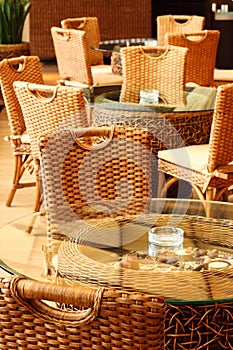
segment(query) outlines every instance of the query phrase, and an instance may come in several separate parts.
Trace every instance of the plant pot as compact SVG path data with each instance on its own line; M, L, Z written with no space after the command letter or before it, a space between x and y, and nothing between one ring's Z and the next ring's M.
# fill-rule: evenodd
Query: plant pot
M0 60L2 60L6 58L17 57L23 55L30 55L30 46L29 42L21 42L23 43L15 44L0 44Z
M30 55L30 46L29 42L22 42L24 43L14 44L0 44L0 61L6 58L17 57L23 55ZM0 109L1 111L1 106L4 104L2 94L0 88Z

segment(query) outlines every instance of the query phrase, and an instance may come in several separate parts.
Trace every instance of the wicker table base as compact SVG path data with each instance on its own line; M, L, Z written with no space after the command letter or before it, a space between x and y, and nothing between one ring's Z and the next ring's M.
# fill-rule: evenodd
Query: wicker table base
M166 329L165 331L166 341L165 350L179 350L188 349L197 350L201 349L210 350L233 349L233 335L232 331L233 327L233 303L229 302L230 303L218 303L198 305L193 304L175 305L168 304L166 314Z

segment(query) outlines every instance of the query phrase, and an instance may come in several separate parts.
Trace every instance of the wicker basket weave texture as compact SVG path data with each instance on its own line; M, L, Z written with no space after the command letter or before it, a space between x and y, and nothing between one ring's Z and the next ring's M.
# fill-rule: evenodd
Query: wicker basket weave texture
M113 74L112 74L110 65L105 64L91 65L91 61L93 61L93 54L90 55L91 51L95 52L95 50L90 50L87 33L83 30L71 29L65 29L57 27L52 27L51 30L52 36L56 54L59 73L60 77L65 80L65 84L84 87L102 86L120 84L122 83L122 78ZM93 89L90 89L92 95Z
M200 31L204 29L205 23L205 17L201 16L193 15L160 15L162 16L157 16L157 37L158 45L166 45L165 38L165 34L168 33L184 33Z
M91 58L89 54L88 44L86 38L86 34L84 31L72 29L64 29L56 27L52 27L51 30L57 61L60 78L68 80L73 80L89 86L93 86L93 79L91 69Z
M0 44L0 61L4 59L12 58L13 57L26 56L30 55L30 44L27 42L23 42L19 44Z
M78 131L61 131L51 137L41 141L41 151L42 177L49 223L48 234L50 239L60 240L65 238L58 228L60 224L70 223L82 220L101 218L118 218L123 219L127 216L133 216L147 209L149 200L152 194L152 183L151 165L153 158L151 151L151 136L149 132L131 127L115 126L117 127L97 127L84 129L80 131L87 133L83 140L90 141L89 133L94 133L90 149L86 149L78 140ZM104 137L106 141L99 145L94 142L96 137Z
M214 187L219 190L224 191L233 184L232 165L228 165L233 161L233 144L232 140L233 120L233 110L232 106L233 96L233 84L225 84L218 87L215 108L211 130L209 144L208 162L205 169L202 171L198 171L194 169L182 166L178 163L167 161L162 159L162 154L159 155L159 166L160 170L173 176L184 180L190 182L199 188L204 194L207 189L212 191ZM217 191L216 196L212 194L213 198L217 199L219 195ZM217 173L218 169L222 175ZM200 153L202 150L200 147Z
M61 21L61 24L62 28L67 29L72 29L81 30L85 31L86 35L86 39L89 53L90 60L90 64L93 65L102 65L103 63L103 53L100 51L95 50L92 48L99 48L99 44L101 39L99 26L98 19L97 17L83 17L81 18L68 18Z
M122 68L123 76L123 82L120 97L120 102L128 102L139 103L141 90L152 90L157 89L168 103L178 105L185 105L185 98L184 94L185 86L185 75L186 59L188 51L186 48L176 47L172 46L168 47L155 47L133 46L131 47L126 47L121 49Z
M163 294L169 302L175 301L180 303L193 301L200 303L207 301L212 303L216 300L221 300L232 297L231 280L233 273L231 268L222 269L220 275L219 270L207 270L203 271L195 270L179 270L173 269L161 272L155 269L147 270L147 274L144 269L123 268L116 264L121 257L119 252L118 256L112 257L110 252L100 252L85 244L97 235L101 237L102 230L108 232L109 227L103 222L100 221L83 229L83 239L77 240L74 234L62 242L58 254L58 272L64 279L86 283L90 283L98 285L119 288L123 285L125 289L156 294ZM168 214L145 213L145 216L141 216L141 223L133 223L133 225L128 227L124 227L125 223L120 223L122 236L130 233L131 227L141 233L140 238L136 244L133 243L130 247L139 247L144 249L147 242L147 231L143 225L145 222L149 226L165 226L170 222L179 222L179 227L184 230L185 234L186 244L190 240L196 242L205 249L208 245L203 242L203 232L205 231L204 240L212 244L221 245L223 249L230 246L233 233L233 225L231 220L215 220L200 216ZM192 294L190 295L190 289L192 289Z
M99 21L101 40L120 39L125 38L146 37L151 37L151 15L152 11L150 1L146 0L122 0L112 1L110 6L108 1L104 0L67 0L65 6L62 5L60 0L53 0L52 5L48 8L47 3L43 0L32 0L33 5L30 12L30 41L31 53L45 59L55 58L55 54L50 31L52 26L60 26L60 21L65 18L83 17L87 16L92 17L97 17Z
M160 350L164 348L164 335L165 305L164 298L137 293L122 291L86 288L82 287L70 287L41 282L31 281L19 277L13 278L0 278L0 350L26 349L32 347L36 350L47 349L57 349L61 348L65 350L76 349L112 349L121 350L125 348L130 350L141 349L147 349ZM75 305L77 310L69 312L49 306L39 300L40 299Z
M14 85L14 89L22 110L28 133L30 137L31 143L32 154L35 160L40 158L40 154L38 141L40 136L45 133L52 133L59 129L65 129L69 127L84 127L88 125L87 115L85 108L84 93L82 89L64 86L52 86L33 84L28 84L25 82L16 82Z
M0 79L2 90L3 95L8 117L10 129L12 135L22 135L26 130L24 119L20 105L14 91L13 86L13 82L17 80L20 81L24 81L32 83L43 84L43 77L40 64L40 59L36 56L26 56L19 59L6 59L0 62ZM19 67L16 70L16 64Z
M40 59L36 56L21 56L15 58L5 59L0 62L0 82L7 114L10 130L10 136L12 151L15 161L13 180L12 187L6 202L6 206L10 206L12 202L17 189L35 185L35 182L25 182L22 177L26 168L32 169L31 163L32 159L31 154L31 147L29 138L25 137L26 129L25 123L22 111L19 103L13 88L13 82L17 80L21 81L25 81L33 83L43 84L43 77L40 64ZM35 204L34 210L38 210L37 202Z
M204 144L208 143L210 134L213 116L213 111L209 110L205 111L181 112L178 113L172 112L157 113L152 111L143 112L137 111L112 110L107 108L103 108L99 107L94 109L93 116L93 125L129 125L146 129L154 136L152 143L155 155L159 150L180 147L184 145L191 145Z
M188 48L187 62L185 78L186 83L193 82L202 86L214 86L214 73L218 46L220 35L220 31L216 30L205 30L200 32L184 33L180 34L174 33L165 35L165 41L167 45L172 45L184 47Z

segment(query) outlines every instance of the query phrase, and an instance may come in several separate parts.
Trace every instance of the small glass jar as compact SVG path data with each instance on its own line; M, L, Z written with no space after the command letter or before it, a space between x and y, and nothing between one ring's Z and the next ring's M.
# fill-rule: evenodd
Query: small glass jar
M183 246L184 232L181 228L169 226L158 226L160 227L155 227L151 228L148 232L148 244L149 242L148 251L148 255L153 256L155 256L162 253L169 252L173 252L176 250L180 250Z

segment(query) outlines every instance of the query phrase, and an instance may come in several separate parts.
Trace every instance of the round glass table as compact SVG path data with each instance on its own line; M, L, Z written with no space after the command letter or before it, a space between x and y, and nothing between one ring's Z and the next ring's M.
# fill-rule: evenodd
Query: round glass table
M212 122L216 96L216 88L198 87L187 87L185 92L181 92L186 101L184 105L164 103L151 104L127 103L119 102L120 89L113 91L108 91L97 96L94 103L87 104L91 111L91 116L92 124L97 126L100 125L118 124L123 125L133 125L134 127L147 129L155 136L153 144L155 153L159 150L164 149L175 148L186 145L207 144L209 140Z
M136 215L118 218L110 216L109 219L82 219L77 212L71 221L57 218L52 224L61 234L62 240L57 234L56 239L48 238L46 216L40 213L23 217L11 222L0 229L0 252L1 266L10 273L21 274L30 278L40 280L51 280L57 283L84 284L125 289L165 296L167 301L166 324L166 349L197 349L201 346L207 349L219 349L230 348L233 340L232 332L233 320L233 290L232 286L233 270L233 204L220 202L202 202L197 200L167 199L152 199L146 209ZM184 239L181 245L171 250L165 247L159 256L149 242L148 230L157 226L180 227L184 232ZM31 235L24 232L33 222L33 229ZM54 274L48 275L48 266L53 266ZM98 210L98 206L93 209Z

